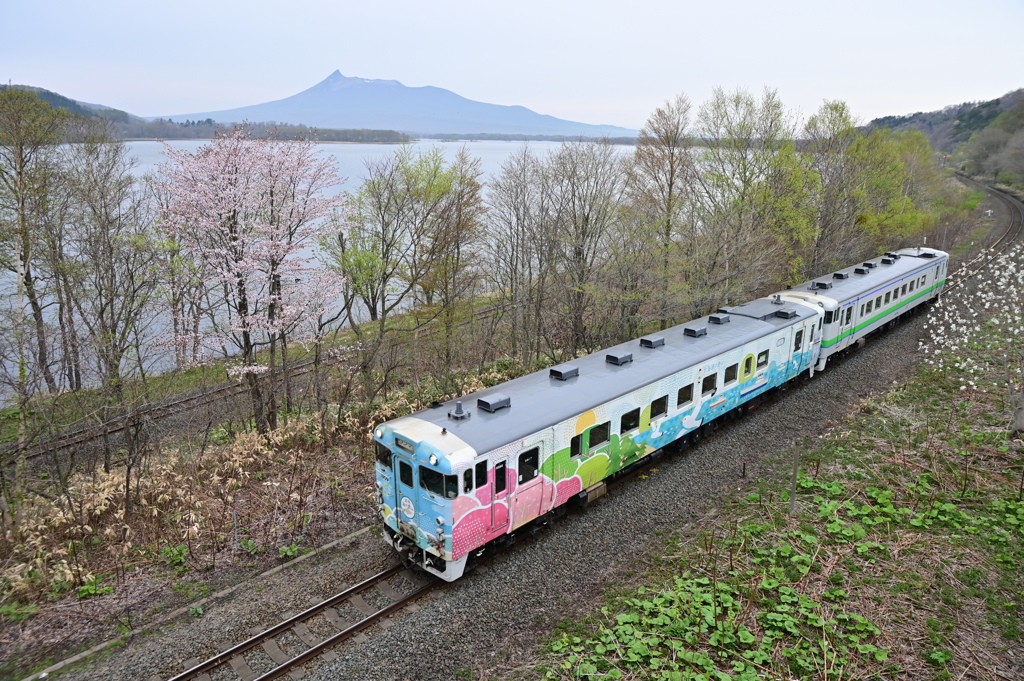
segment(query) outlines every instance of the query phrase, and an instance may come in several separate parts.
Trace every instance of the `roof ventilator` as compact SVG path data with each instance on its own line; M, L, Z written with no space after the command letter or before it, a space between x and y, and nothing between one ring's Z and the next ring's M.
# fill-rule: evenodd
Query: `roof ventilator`
M832 281L816 281L811 284L811 290L817 290L832 289Z
M775 312L775 316L780 318L787 319L791 319L797 317L797 311L792 308L784 308Z
M836 272L833 274L833 278L836 279L844 280L849 278L849 273L847 272Z
M549 369L549 377L562 381L565 381L571 378L578 377L579 373L578 367L573 365L563 365Z
M640 338L640 346L646 348L654 348L664 346L665 342L664 337L658 336L650 336Z
M606 355L606 362L618 366L624 365L633 361L632 353L621 351L613 352Z
M866 268L861 267L857 267L854 269L854 273L864 275L868 274L868 269Z
M726 314L714 314L709 316L710 323L719 324L719 325L729 323L731 319L730 315Z
M707 326L703 326L699 327L684 327L684 335L695 338L707 335Z
M895 261L899 260L902 256L900 254L893 252L886 252L884 255L889 258L890 258L894 261Z
M456 402L456 407L454 412L448 412L448 417L453 420L460 421L470 418L471 414L463 409L462 401L460 400Z
M920 253L920 257L925 258L935 258L936 256L937 255L933 252L927 251L923 251Z
M495 393L483 398L478 398L477 403L478 408L487 412L493 413L501 409L511 407L511 401L510 396L502 393Z
M880 262L884 265L890 265L894 264L895 261L892 259L887 257L883 257Z
M867 261L863 263L863 267L870 269L877 268L878 264L872 261Z

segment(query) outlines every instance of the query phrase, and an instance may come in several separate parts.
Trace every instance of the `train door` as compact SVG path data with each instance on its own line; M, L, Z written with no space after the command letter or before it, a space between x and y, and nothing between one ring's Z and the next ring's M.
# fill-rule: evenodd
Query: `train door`
M395 488L395 506L399 532L411 539L416 540L416 528L415 517L418 497L416 489L416 471L412 460L404 455L396 452L394 456L394 463L397 474Z
M512 530L540 516L548 510L550 493L553 488L539 469L544 456L550 455L553 436L548 433L543 440L516 454L516 483L512 498Z
M493 471L490 481L490 487L491 497L490 501L491 515L490 531L495 532L505 529L509 523L509 498L508 481L507 460L503 459L494 462Z

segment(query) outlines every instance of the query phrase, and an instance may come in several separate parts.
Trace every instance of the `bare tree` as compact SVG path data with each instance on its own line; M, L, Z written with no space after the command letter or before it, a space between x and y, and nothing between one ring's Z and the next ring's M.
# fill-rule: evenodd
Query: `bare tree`
M629 190L634 213L646 213L646 219L656 230L660 243L660 299L658 303L660 325L665 328L678 313L671 285L676 276L672 269L676 260L679 235L694 173L690 119L691 104L685 95L681 94L671 101L667 101L653 112L640 132L632 161L629 167Z

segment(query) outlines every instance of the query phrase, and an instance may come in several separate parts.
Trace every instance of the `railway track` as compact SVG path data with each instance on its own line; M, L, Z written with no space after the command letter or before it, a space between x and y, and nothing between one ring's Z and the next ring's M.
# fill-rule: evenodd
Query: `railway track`
M21 453L27 461L45 454L64 451L117 436L130 427L139 423L152 422L178 415L186 411L199 409L224 402L247 393L249 388L246 384L235 382L225 382L196 394L180 396L155 404L147 404L127 414L123 414L102 423L70 428L64 432L23 448L20 453L16 445L9 445L0 449L6 452L8 460ZM289 380L300 379L314 371L315 359L307 358L290 364L288 370ZM460 325L472 323L504 310L507 304L488 306L475 312L471 320L462 321ZM428 325L409 332L410 338L424 339L437 331ZM323 365L329 365L332 360L322 360Z
M377 623L385 627L389 617L404 609L417 607L414 601L429 593L440 581L415 574L401 566L395 566L370 577L298 614L287 617L279 623L204 661L189 660L187 669L169 681L210 681L212 672L227 664L241 681L268 681L288 675L294 678L301 678L301 667L315 658L329 655L328 650Z
M1010 219L1006 229L986 250L960 266L956 274L956 280L950 283L945 287L947 291L953 290L970 280L1013 243L1019 241L1024 233L1024 204L1004 192L976 181L960 173L956 173L962 183L980 190L1001 203L1007 208Z

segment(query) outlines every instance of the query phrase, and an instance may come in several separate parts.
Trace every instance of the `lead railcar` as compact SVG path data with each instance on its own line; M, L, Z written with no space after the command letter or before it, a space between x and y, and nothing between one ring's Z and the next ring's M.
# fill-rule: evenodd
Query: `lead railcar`
M947 254L930 249L905 249L748 303L724 308L711 315L379 425L375 430L377 500L387 542L409 561L448 581L461 577L469 560L489 545L506 541L525 526L541 523L573 501L585 501L602 495L606 480L678 440L698 438L718 417L741 412L767 393L803 374L823 369L829 357L938 295L945 280Z

